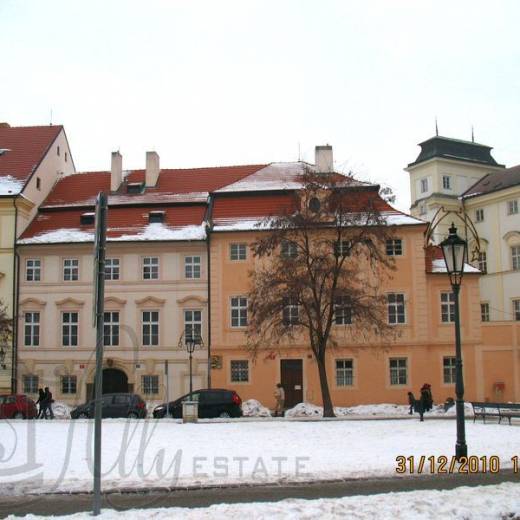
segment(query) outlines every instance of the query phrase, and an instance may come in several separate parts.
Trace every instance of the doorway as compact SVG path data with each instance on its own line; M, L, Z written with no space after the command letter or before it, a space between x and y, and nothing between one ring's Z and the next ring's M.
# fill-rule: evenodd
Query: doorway
M284 359L280 361L281 383L285 392L285 408L292 408L297 404L303 402L303 361L300 359Z
M127 393L133 391L133 385L128 385L128 378L124 371L112 368L104 368L102 374L102 394L117 393ZM94 384L90 383L86 385L86 400L88 401L94 398Z

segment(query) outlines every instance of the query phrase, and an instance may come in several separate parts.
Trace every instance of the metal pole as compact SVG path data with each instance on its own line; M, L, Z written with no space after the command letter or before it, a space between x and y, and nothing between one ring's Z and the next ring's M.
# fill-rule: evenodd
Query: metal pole
M189 362L190 380L190 402L192 399L192 351L190 347L189 350Z
M169 375L168 364L168 360L166 360L165 363L165 367L166 387L166 417L169 417Z
M465 436L464 398L464 389L462 365L461 340L460 328L459 297L460 285L452 285L455 301L455 328L456 350L456 379L455 390L457 399L456 401L457 440L455 449L456 453L456 457L459 462L462 457L467 457L467 448Z
M97 278L94 282L97 284L96 321L96 361L95 384L95 414L94 437L94 490L93 515L96 516L100 514L101 504L101 454L102 380L103 350L104 316L104 281L105 277L104 268L105 261L106 215L107 200L104 193L100 193L98 197L98 203L99 207L98 212L99 220L96 224L97 243L96 258L97 265L96 272Z

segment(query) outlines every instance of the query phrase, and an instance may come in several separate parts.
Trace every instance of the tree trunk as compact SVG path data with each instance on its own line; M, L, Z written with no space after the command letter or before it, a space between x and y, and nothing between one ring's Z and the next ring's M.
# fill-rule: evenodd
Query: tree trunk
M323 358L320 356L316 358L318 366L320 382L321 391L323 404L323 417L335 417L333 406L330 394L327 376L325 360L325 356L323 354Z

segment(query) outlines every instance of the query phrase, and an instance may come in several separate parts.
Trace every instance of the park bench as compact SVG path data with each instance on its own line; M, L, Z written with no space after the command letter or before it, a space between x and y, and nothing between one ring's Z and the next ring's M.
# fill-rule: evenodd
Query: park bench
M504 403L482 402L471 402L474 414L474 423L477 417L482 417L484 424L487 417L498 417L499 424L503 418L507 418L511 424L511 418L520 418L520 403Z

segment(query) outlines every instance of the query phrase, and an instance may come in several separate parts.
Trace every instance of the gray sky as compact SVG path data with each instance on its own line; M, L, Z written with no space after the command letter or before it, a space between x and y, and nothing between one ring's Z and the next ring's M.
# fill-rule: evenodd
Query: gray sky
M49 124L52 107L52 122L65 125L78 171L110 169L110 151L121 149L124 169L144 168L145 150L157 150L163 167L187 167L297 160L299 146L302 158L312 162L315 144L333 144L336 167L344 172L353 169L360 178L389 184L398 196L397 206L406 210L409 205L408 174L402 169L418 155L417 143L434 135L434 118L438 116L440 134L470 140L472 123L475 128L475 140L494 147L494 158L509 166L520 163L518 140L520 125L520 1L385 0L377 1L292 0L88 1L0 0L0 120L15 125Z

